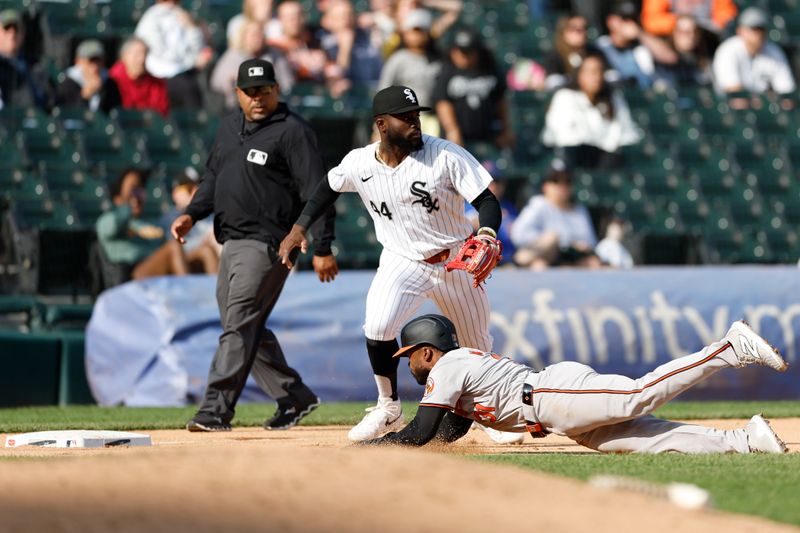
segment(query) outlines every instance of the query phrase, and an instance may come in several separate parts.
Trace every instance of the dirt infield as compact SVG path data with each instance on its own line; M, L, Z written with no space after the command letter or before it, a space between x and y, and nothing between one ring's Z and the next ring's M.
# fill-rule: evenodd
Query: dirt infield
M422 450L368 449L349 446L343 427L299 427L286 432L271 432L250 428L219 434L193 434L183 431L147 431L153 438L153 448L74 449L0 448L0 531L160 532L173 531L441 531L573 531L618 532L645 523L649 532L724 530L728 533L800 531L795 528L755 518L712 511L685 511L663 501L636 494L598 491L580 482L501 465L485 464L458 456L469 453L592 452L556 435L520 446L495 447L481 430L473 431L454 447ZM800 452L800 419L781 419L771 422L794 453ZM745 421L702 421L723 429L741 427Z

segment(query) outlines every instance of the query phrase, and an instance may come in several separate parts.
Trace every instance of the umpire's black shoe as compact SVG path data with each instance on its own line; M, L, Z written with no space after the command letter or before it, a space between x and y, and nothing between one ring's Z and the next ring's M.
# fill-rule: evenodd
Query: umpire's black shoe
M319 406L321 402L319 398L315 396L311 401L311 403L295 404L288 406L279 406L274 415L263 424L266 430L286 430L296 425L299 421L310 413Z
M208 432L231 431L232 427L230 423L224 421L218 417L204 413L199 413L186 423L186 429L191 432Z

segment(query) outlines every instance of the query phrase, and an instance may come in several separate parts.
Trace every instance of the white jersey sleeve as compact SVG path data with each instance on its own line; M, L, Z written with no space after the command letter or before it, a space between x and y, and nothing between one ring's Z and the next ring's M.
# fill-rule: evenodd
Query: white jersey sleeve
M342 193L347 192L356 192L356 187L353 178L355 172L354 159L358 159L358 154L354 151L350 151L339 164L328 172L328 183L332 190Z
M449 144L444 151L446 155L447 165L449 176L453 186L464 199L471 203L477 196L485 190L492 181L492 177L484 167L466 150L455 144Z

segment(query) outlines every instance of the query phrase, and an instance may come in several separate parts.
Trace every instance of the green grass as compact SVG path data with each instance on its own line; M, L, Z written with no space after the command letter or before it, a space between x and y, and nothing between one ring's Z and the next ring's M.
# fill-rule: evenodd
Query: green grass
M0 433L14 433L63 429L103 429L112 430L177 429L185 427L186 422L194 415L196 407L170 408L140 408L85 406L63 407L35 407L8 409L0 409ZM353 425L359 421L369 403L324 403L300 423L303 425ZM240 427L261 426L266 419L272 416L275 409L275 404L241 404L237 409L234 425Z
M800 507L795 503L800 490L800 454L776 455L755 454L749 455L732 454L728 455L683 455L679 454L637 455L563 454L537 453L481 456L476 457L490 462L505 463L549 473L585 480L594 475L603 474L625 476L661 483L676 482L692 483L707 490L711 493L717 508L725 511L755 515L778 521L800 526Z
M173 429L182 428L195 411L195 406L179 408L139 408L84 406L54 407L0 408L0 433L14 433L61 429L101 429L116 430ZM747 418L760 411L770 418L789 417L800 417L800 401L783 401L779 402L674 402L656 411L656 415L666 418L677 419ZM358 422L364 414L364 408L372 404L366 402L336 402L324 403L300 423L304 425L352 425ZM275 404L242 404L237 409L234 425L241 427L259 426L274 413ZM407 419L412 418L417 410L414 402L405 402L404 411Z

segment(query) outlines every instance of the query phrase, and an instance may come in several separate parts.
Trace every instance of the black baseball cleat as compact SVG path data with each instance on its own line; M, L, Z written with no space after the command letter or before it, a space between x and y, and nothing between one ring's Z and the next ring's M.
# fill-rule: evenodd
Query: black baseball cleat
M274 415L264 423L264 428L268 430L286 430L296 425L299 421L310 413L319 406L321 402L319 398L315 396L311 401L311 403L295 404L288 406L281 406L279 405Z
M231 431L232 427L230 423L224 422L221 418L203 413L199 413L186 423L186 429L191 432L210 432Z

